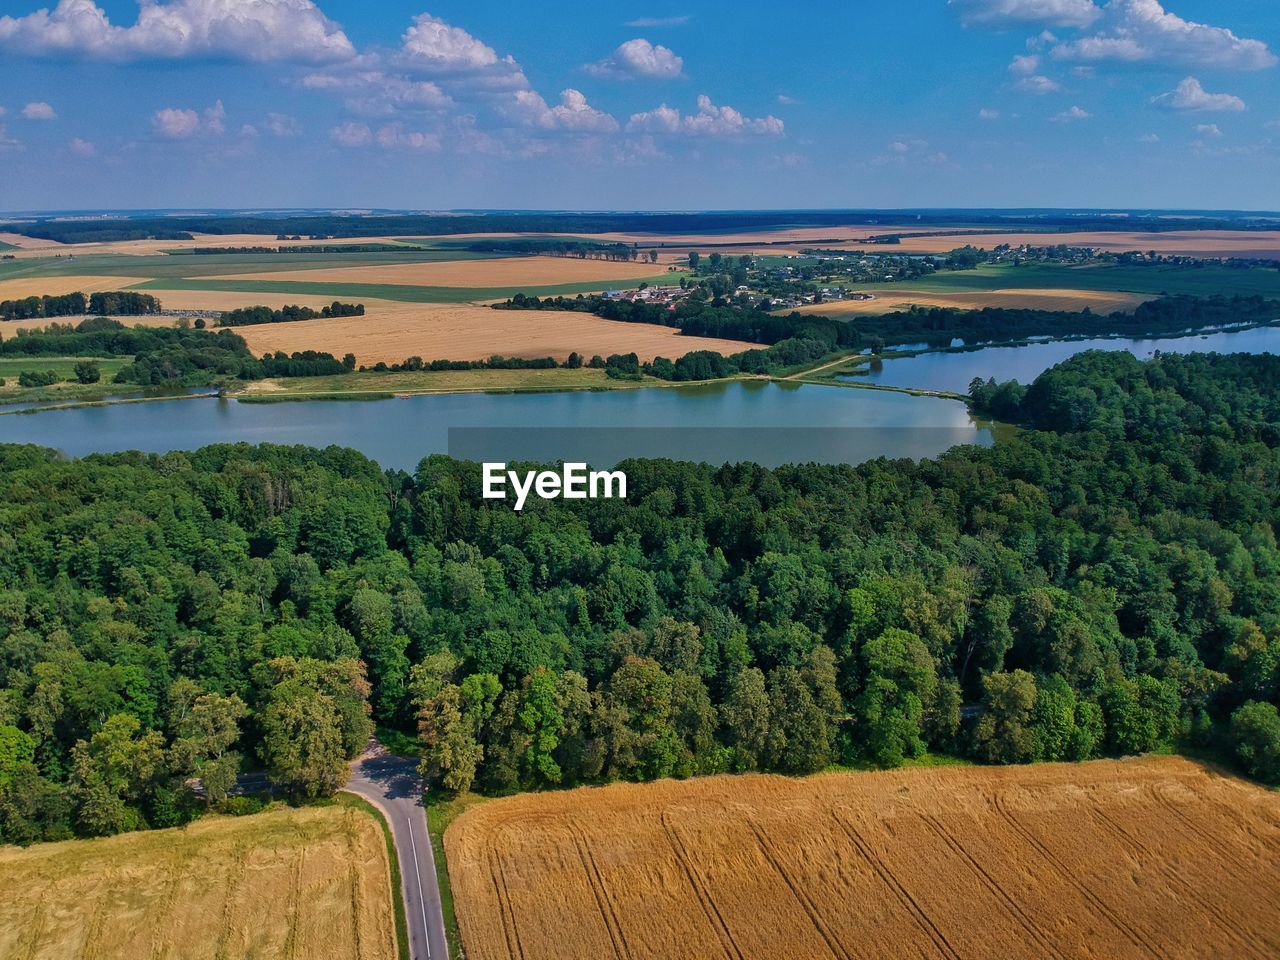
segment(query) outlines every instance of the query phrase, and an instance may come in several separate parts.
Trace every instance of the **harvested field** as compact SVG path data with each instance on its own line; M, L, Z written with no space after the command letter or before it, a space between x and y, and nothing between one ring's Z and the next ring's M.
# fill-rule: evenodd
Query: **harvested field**
M494 310L480 305L368 304L366 316L235 327L254 352L316 350L340 356L353 351L361 364L396 363L415 355L426 359L479 360L497 354L512 357L554 357L562 360L575 351L585 356L635 352L645 361L659 355L674 358L699 349L732 354L756 346L740 341L680 336L675 328L610 321L579 312Z
M281 809L242 818L203 819L183 829L128 834L106 839L0 849L0 875L5 879L5 895L0 900L0 957L60 958L83 957L126 960L141 957L220 958L224 957L395 960L397 952L389 868L382 829L368 814L343 805L323 808Z
M457 818L444 837L460 929L469 960L620 957L752 960L901 957L982 958L1265 958L1280 955L1280 795L1219 774L1179 757L1013 768L946 768L819 776L804 780L759 776L629 785L514 797L478 805Z
M881 248L888 253L945 253L967 244L988 249L1001 244L1042 246L1059 245L1096 248L1113 252L1147 251L1154 250L1160 253L1205 258L1233 257L1267 259L1280 259L1280 231L1187 230L1154 233L1138 232L1012 233L967 235L962 231L940 236L904 237L900 247Z
M147 278L112 276L80 276L46 275L46 276L0 279L0 301L25 298L32 296L55 295L78 292L88 293L123 290L134 284L143 282Z
M941 292L904 290L897 292L878 292L875 300L848 300L801 307L798 312L832 316L844 316L854 314L881 314L914 306L977 309L988 307L1049 310L1054 311L1080 311L1087 307L1098 314L1132 310L1141 303L1155 298L1151 295L1071 289L1011 289L1007 288L981 292L945 293Z
M332 268L323 270L323 282L412 285L477 288L493 287L500 288L524 285L547 286L563 283L598 282L604 285L651 277L661 269L648 262L619 262L559 257L515 257L484 260L463 260ZM316 271L302 271L238 274L208 279L290 281L310 282L317 278ZM679 274L673 274L673 282L678 283Z

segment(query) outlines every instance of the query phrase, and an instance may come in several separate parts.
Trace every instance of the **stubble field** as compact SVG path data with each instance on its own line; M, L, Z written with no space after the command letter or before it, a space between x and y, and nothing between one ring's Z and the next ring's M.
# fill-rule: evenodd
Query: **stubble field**
M691 351L708 350L730 354L757 346L746 342L679 335L676 329L664 326L610 321L580 312L495 310L484 306L458 305L366 303L366 316L234 327L253 352L315 350L334 354L355 353L359 364L397 363L411 356L433 359L476 360L499 354L509 357L541 358L550 356L562 361L575 350L589 360L593 354L637 353L642 361L661 355L673 359Z
M798 312L830 316L873 315L905 309L912 306L966 309L998 308L1080 312L1087 307L1096 313L1109 313L1117 311L1130 311L1143 302L1153 299L1155 295L1075 289L995 289L990 291L950 293L907 289L891 292L881 289L874 300L844 300L800 307Z
M1280 795L1219 775L1185 759L1167 757L1014 768L950 768L820 776L804 780L762 776L616 786L510 798L475 806L448 828L445 843L460 929L469 960L629 957L797 960L873 958L1262 958L1280 955Z
M389 869L382 829L368 814L347 806L276 810L244 818L201 820L183 829L128 834L106 839L37 845L27 849L0 848L0 872L5 890L0 902L0 957L129 959L134 958L306 958L310 960L395 960L397 952Z

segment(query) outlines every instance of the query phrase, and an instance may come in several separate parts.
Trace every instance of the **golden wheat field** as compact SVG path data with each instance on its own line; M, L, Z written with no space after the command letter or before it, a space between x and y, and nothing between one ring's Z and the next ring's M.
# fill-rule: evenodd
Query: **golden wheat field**
M124 835L106 839L37 845L27 849L0 848L0 957L49 960L93 957L102 960L229 958L305 958L309 960L395 960L397 954L389 870L382 830L370 815L349 807L274 810L254 816L200 820L185 828Z
M366 316L235 327L254 352L315 350L340 356L352 351L360 364L397 363L411 356L459 360L482 359L497 354L510 357L554 357L562 360L575 351L585 356L635 352L644 361L659 355L675 358L692 351L709 350L729 354L752 348L754 344L730 340L682 336L673 328L656 325L615 322L572 311L508 311L473 305L366 302Z
M1280 796L1180 758L1163 757L1014 768L948 768L823 775L803 780L758 776L613 786L501 799L473 807L453 823L444 837L450 874L467 960L570 958L784 960L879 958L1264 958L1280 956Z
M1135 232L1115 231L1060 233L981 233L974 235L961 231L937 236L903 237L900 252L945 253L967 244L990 249L1000 244L1041 246L1060 245L1097 248L1111 252L1156 251L1163 254L1210 258L1233 257L1272 259L1280 256L1280 231L1187 230L1163 232Z
M1156 297L1150 295L1074 289L1006 289L986 291L947 292L906 290L890 292L878 292L874 300L844 300L799 307L798 312L832 316L845 316L859 314L880 314L913 306L970 309L989 307L1062 311L1080 311L1087 307L1097 313L1131 311L1138 305Z
M122 290L134 284L145 282L145 278L112 276L53 276L27 277L0 280L0 300L19 299L32 296L57 295L78 292L88 293Z

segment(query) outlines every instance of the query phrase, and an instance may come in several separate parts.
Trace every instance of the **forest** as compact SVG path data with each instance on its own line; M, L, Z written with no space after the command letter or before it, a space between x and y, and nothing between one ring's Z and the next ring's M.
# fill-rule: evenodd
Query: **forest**
M160 311L160 302L151 295L129 291L96 292L88 296L78 292L59 295L32 296L16 300L0 301L0 320L38 319L80 315L88 313L110 316L155 314Z
M1125 353L1083 353L1007 394L1024 430L992 448L958 447L937 460L778 468L628 461L629 500L532 501L521 514L479 497L480 465L430 456L413 472L385 471L353 450L222 445L187 453L100 455L69 461L38 447L0 446L0 841L17 842L172 825L221 804L239 768L266 769L281 788L302 799L333 791L374 723L419 734L425 774L441 789L497 792L757 769L802 774L838 765L890 767L937 752L991 764L1073 759L1185 747L1215 751L1262 780L1280 780L1280 563L1275 527L1280 486L1280 357L1173 355L1142 362Z

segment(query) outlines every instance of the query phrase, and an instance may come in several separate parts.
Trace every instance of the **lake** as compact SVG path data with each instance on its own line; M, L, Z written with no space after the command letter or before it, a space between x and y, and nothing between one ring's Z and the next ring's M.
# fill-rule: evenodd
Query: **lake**
M1149 358L1157 350L1169 353L1213 352L1280 353L1280 326L1188 336L1142 339L1103 338L1069 341L1036 342L1021 346L989 346L965 352L935 352L884 361L880 369L839 379L895 387L927 389L966 394L972 379L995 377L997 381L1015 379L1025 384L1050 367L1084 350L1126 350L1143 359Z
M134 403L0 415L0 442L33 443L52 447L72 456L134 449L152 452L193 449L213 443L234 442L346 446L359 450L387 468L412 469L428 453L446 453L466 459L499 461L571 459L608 467L624 457L659 457L715 463L752 461L769 467L798 462L857 463L881 456L930 458L959 443L992 444L992 426L975 421L959 401L816 385L741 381L696 386L597 392L437 395L373 401L321 401L250 403L210 398Z

